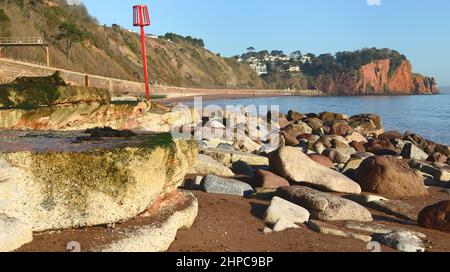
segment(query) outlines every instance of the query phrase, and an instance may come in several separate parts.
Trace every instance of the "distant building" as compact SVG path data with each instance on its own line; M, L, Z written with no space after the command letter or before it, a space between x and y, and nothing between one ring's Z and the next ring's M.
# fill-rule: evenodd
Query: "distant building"
M310 63L311 61L311 57L310 57L306 55L304 55L303 57L302 55L301 61L300 59L301 63Z
M146 37L149 38L154 39L158 39L158 36L157 36L153 34L146 34Z
M301 71L300 66L296 65L298 66L290 66L288 70L288 71L293 73L298 72L300 72Z
M257 62L259 63L252 63L249 65L259 76L264 75L266 75L268 72L267 66L268 65Z

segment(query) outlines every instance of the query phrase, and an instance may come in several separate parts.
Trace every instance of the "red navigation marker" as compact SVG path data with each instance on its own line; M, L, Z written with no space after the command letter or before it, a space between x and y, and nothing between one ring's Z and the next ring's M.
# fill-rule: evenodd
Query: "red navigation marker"
M147 101L150 101L149 78L148 76L147 63L147 59L145 41L146 37L145 36L145 32L144 27L150 25L150 18L148 9L147 5L135 5L133 8L133 25L136 26L140 26L141 36L142 51L143 59L144 72L146 91L146 97Z

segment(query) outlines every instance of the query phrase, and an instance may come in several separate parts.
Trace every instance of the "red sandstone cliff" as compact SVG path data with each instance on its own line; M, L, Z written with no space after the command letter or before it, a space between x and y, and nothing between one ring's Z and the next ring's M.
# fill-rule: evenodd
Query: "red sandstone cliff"
M421 94L433 94L438 92L437 86L434 78L430 78L412 73L412 64L408 61L402 61L397 69L391 67L391 61L388 59L371 62L357 71L346 73L340 73L332 75L320 75L316 81L316 87L320 90L330 95L383 95L387 94L398 95Z

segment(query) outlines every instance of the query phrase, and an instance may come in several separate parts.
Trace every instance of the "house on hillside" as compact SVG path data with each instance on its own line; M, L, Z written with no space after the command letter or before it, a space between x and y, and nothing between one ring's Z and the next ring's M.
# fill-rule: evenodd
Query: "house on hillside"
M255 63L252 63L249 65L259 76L268 74L268 72L267 65L259 62Z

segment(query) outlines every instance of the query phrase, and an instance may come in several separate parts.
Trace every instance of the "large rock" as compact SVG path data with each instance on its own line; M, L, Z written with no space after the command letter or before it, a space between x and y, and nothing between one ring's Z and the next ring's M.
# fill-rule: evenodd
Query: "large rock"
M23 151L4 153L0 155L11 167L11 176L7 182L0 183L0 212L32 226L33 231L39 231L74 228L114 223L132 218L144 210L162 194L173 190L180 186L189 168L195 165L198 151L196 144L183 141L173 141L169 133L159 135L144 135L140 137L124 140L125 146L110 147L106 141L107 148L94 148L77 144L77 151L71 151L74 145L65 146L59 138L50 138L45 141L57 141L58 145L47 142L49 148L56 149L51 152Z
M0 214L0 252L8 252L12 251L33 240L32 229L31 225L24 223L17 219L8 217L4 214Z
M294 130L301 134L311 134L312 132L312 128L307 125L306 123L302 122L296 122L296 123L292 125Z
M277 190L277 195L284 199L294 203L307 209L311 215L311 219L314 219L324 221L342 221L346 220L363 221L372 221L373 219L370 212L362 206L352 201L336 196L305 187L301 186L292 186L288 187L282 187Z
M348 125L347 122L343 121L334 121L330 128L330 134L334 135L345 136L349 134L353 131L353 128Z
M375 235L374 239L379 242L385 245L403 252L425 252L425 247L423 241L412 232L406 231L395 231L385 234Z
M351 158L351 155L341 151L341 150L330 148L331 149L326 149L323 153L323 155L327 156L332 162L339 164L344 164L348 162Z
M234 176L234 173L230 169L219 162L208 156L207 155L199 154L198 156L198 160L197 164L195 168L195 173L198 174L208 174L220 176L230 177Z
M355 180L360 184L363 191L375 193L388 196L397 197L420 196L429 195L425 187L422 175L418 172L412 171L406 162L389 156L378 156L376 157L368 157L359 167L355 174Z
M265 222L269 224L276 224L279 220L283 218L293 223L297 223L302 224L308 220L310 215L308 211L304 208L278 197L274 197L271 202L266 212Z
M231 179L227 179L211 175L207 175L203 180L203 186L206 192L208 193L225 194L243 196L247 196L253 194L253 188L248 184L237 180Z
M356 131L360 133L365 136L377 136L383 133L384 133L384 129L382 125L382 123L381 116L372 114L359 114L361 115L356 115L351 117L349 121L349 125Z
M267 157L251 154L245 152L214 149L209 149L205 150L202 150L202 153L209 156L225 165L225 166L230 167L235 162L240 160L245 162L252 166L265 166L269 165L269 160Z
M175 239L178 230L187 229L193 225L198 213L198 201L191 192L182 191L178 197L180 199L164 206L164 210L162 215L155 215L157 219L154 223L149 225L125 227L119 232L118 237L115 237L113 241L103 245L98 245L88 250L92 252L160 252L167 251ZM163 221L158 221L162 217Z
M418 220L418 225L425 228L434 229L441 231L450 233L450 201L443 201L436 204L429 206L425 208L419 213Z
M362 205L397 217L401 219L408 220L415 222L417 221L418 212L416 208L406 203L399 200L391 200L376 196L372 196L353 195L349 196L343 196Z
M111 99L108 90L103 89L75 86L63 86L31 84L4 84L0 86L0 108L29 108L62 104L74 104L82 102L84 103L95 102L108 103Z
M253 141L249 138L244 136L245 137L241 137L234 142L233 145L234 149L244 152L251 153L255 152L261 149L261 145Z
M346 230L343 228L337 227L333 225L324 222L313 220L311 220L307 222L307 226L312 230L319 233L341 237L346 238L360 240L366 243L368 243L372 240L372 236L356 233L352 231Z
M270 163L276 173L294 182L301 183L309 183L323 188L330 191L338 192L359 194L361 190L360 186L356 183L343 175L324 166L308 158L308 156L303 153L301 149L290 147L285 147L280 149L271 156Z
M414 169L420 170L420 171L430 175L437 181L444 182L450 182L450 171L446 171L448 170L442 168L435 165L431 165L426 163L419 162L412 159L409 163L410 167Z
M323 155L315 154L308 154L307 156L312 160L328 168L335 169L335 166L333 162L327 157Z
M426 160L429 156L428 154L420 149L410 142L406 142L402 150L401 155L404 158L419 160Z
M352 142L356 142L367 143L367 139L360 133L355 131L353 131L345 137L346 141L350 143Z
M289 186L289 182L284 178L277 175L271 172L263 170L258 170L255 172L254 179L254 184L253 184L255 188L276 189L280 187Z

